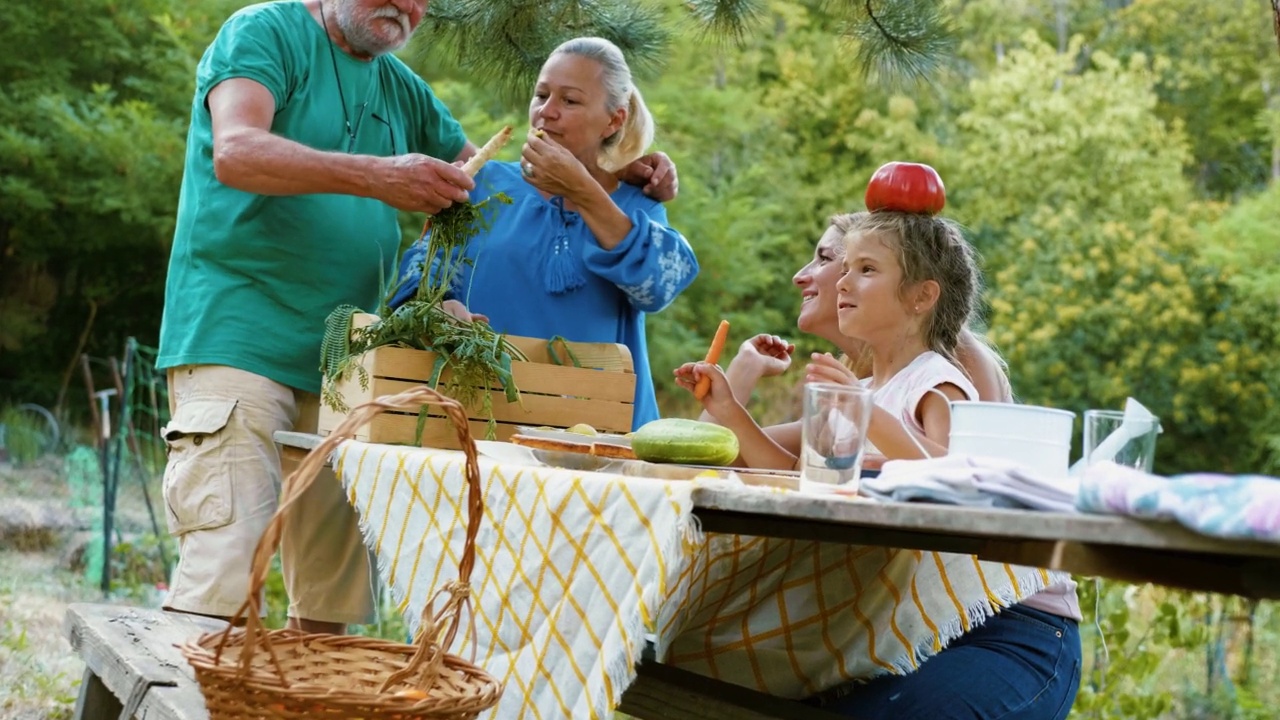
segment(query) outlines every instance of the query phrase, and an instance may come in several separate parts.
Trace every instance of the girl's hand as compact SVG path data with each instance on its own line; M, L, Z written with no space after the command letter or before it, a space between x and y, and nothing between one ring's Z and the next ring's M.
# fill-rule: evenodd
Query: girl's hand
M696 362L687 362L676 368L673 372L677 385L691 392L693 391L697 383L697 376L695 372Z
M718 420L722 421L729 417L733 410L742 410L741 406L734 397L728 381L723 372L718 366L704 362L686 363L674 371L677 384L692 392L700 379L705 376L710 378L710 389L701 401L704 409Z
M578 159L564 148L546 136L538 136L538 131L530 130L522 150L521 169L524 180L542 192L571 199L587 184L596 182Z
M814 353L811 357L811 362L806 368L805 383L823 382L847 385L856 385L860 383L854 372L829 353Z
M884 455L876 453L865 453L863 461L863 468L870 470L880 470L887 461L887 459Z
M789 343L778 336L766 334L759 334L745 341L740 347L734 361L748 363L757 373L759 377L770 377L780 375L789 369L795 348L794 344Z

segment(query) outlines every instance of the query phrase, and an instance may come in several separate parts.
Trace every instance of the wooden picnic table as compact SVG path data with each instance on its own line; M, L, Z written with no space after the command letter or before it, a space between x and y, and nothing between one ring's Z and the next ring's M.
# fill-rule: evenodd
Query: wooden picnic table
M721 487L696 487L693 494L694 510L705 532L748 535L970 554L985 560L1046 568L1081 575L1266 599L1280 599L1280 544L1226 539L1202 535L1170 521L1143 520L1119 516L899 502L854 502L798 493L757 493ZM321 442L321 436L281 431L274 436L286 456L301 457Z

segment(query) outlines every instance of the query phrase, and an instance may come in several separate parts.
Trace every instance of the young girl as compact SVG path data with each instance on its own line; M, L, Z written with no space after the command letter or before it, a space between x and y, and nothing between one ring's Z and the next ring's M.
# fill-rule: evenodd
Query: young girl
M952 222L932 216L893 211L844 215L832 223L843 232L844 257L834 299L840 334L860 342L870 360L870 377L860 381L850 369L830 355L815 355L805 380L849 384L861 382L872 388L876 403L868 433L872 451L894 460L945 455L950 422L949 401L980 398L973 382L959 366L955 354L974 306L978 288L978 273L972 249ZM711 378L711 390L702 401L707 414L739 436L742 460L748 467L795 468L798 442L790 443L792 431L769 433L759 427L738 400L723 372L706 363L689 363L676 370L677 382L691 389L702 375Z
M868 438L890 458L945 453L949 431L948 400L977 397L970 375L984 387L984 400L1010 401L1008 385L995 357L963 328L976 301L979 278L972 251L954 224L936 217L878 212L837 216L815 250L814 260L794 276L803 298L797 325L801 330L829 339L850 357L868 356L871 371L864 381L874 390L877 405ZM921 717L940 719L998 717L1023 720L1059 720L1067 716L1078 688L1080 663L1079 612L1074 583L1067 579L1004 610L950 643L945 650L907 675L886 675L834 689L813 701L841 714L867 719ZM794 467L800 441L796 422L760 430L733 396L748 398L757 379L786 371L793 346L767 334L747 341L725 374L705 363L683 365L675 374L687 388L704 372L712 378L712 390L703 401L710 418L735 429L743 446L742 458L749 466ZM852 371L829 355L815 355L807 370L806 381L858 382Z

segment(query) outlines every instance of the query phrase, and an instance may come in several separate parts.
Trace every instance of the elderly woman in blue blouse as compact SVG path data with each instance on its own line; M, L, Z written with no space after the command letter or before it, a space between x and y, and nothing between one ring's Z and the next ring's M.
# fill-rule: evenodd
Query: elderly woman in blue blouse
M519 163L488 162L477 176L473 202L502 191L514 201L490 211L491 224L466 247L467 262L459 272L450 297L503 333L535 337L561 336L573 341L623 343L631 350L637 378L634 427L659 417L646 346L645 314L664 309L691 283L699 271L694 252L684 237L668 225L665 209L636 186L618 181L618 172L643 155L652 141L654 125L619 48L602 38L579 38L562 43L543 64L529 107L530 130ZM399 289L391 304L394 308L412 296L426 258L424 244L419 242L402 259Z

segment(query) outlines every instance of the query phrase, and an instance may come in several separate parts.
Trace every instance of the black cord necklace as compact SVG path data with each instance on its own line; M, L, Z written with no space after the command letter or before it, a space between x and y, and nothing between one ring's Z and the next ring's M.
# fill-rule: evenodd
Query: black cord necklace
M321 18L327 41L336 83L340 98L345 127L349 140L348 152L354 152L356 139L365 108L368 104L368 100L360 106L360 112L353 127L346 103L335 52L333 47L334 43L328 32L327 23L324 6L325 2L321 0L320 5Z

